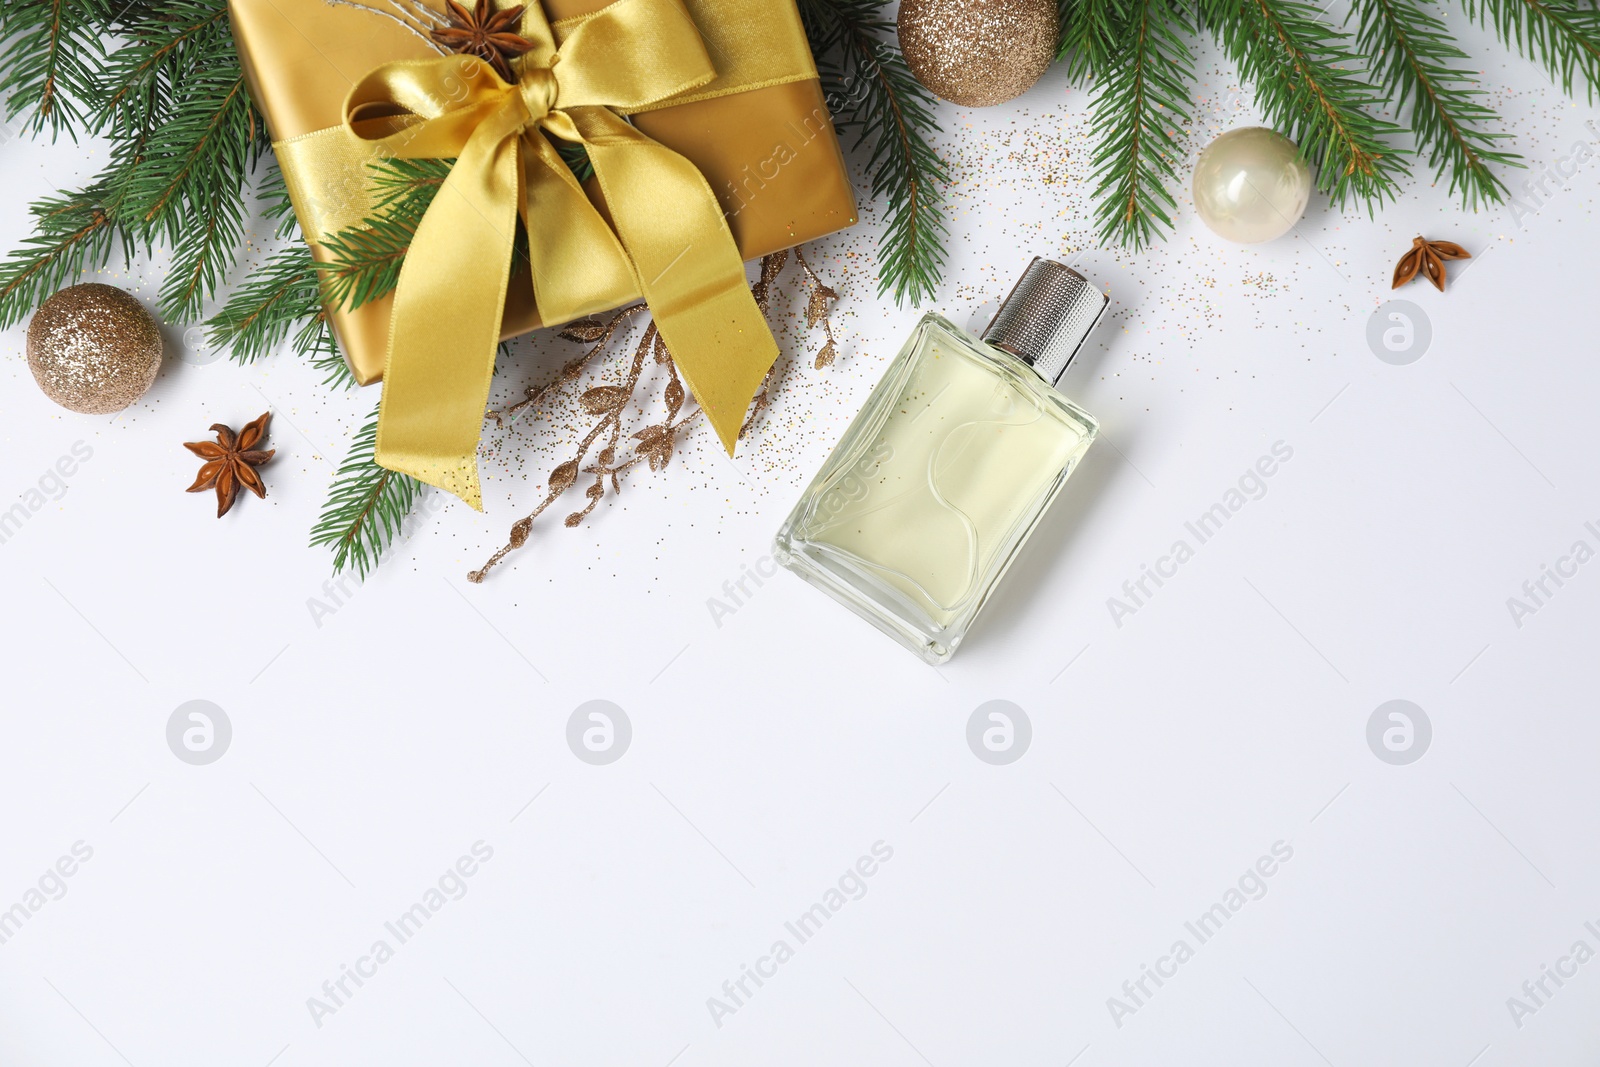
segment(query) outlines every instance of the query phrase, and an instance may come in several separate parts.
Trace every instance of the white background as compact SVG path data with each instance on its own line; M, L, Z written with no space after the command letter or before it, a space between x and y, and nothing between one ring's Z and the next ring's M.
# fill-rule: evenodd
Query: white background
M370 581L328 589L328 556L304 545L332 472L375 394L331 393L287 353L243 368L169 335L169 358L152 392L118 418L76 416L50 405L30 380L20 327L4 333L2 505L22 496L81 440L94 454L0 549L7 701L0 757L0 910L20 901L79 840L94 854L0 951L0 1064L146 1067L387 1064L1003 1064L1568 1065L1600 1057L1600 963L1587 963L1519 1026L1506 1002L1600 923L1594 682L1600 563L1589 563L1518 627L1506 603L1598 521L1594 266L1596 161L1551 184L1536 214L1463 213L1425 169L1375 218L1314 202L1295 234L1261 248L1227 245L1199 225L1185 197L1174 236L1140 256L1094 246L1084 96L1055 71L1014 105L939 112L952 171L950 261L938 306L963 323L1038 253L1070 260L1110 292L1112 311L1065 384L1107 430L954 661L932 670L787 573L766 581L718 623L708 603L767 554L770 536L917 318L875 295L875 209L856 230L812 245L816 265L840 290L838 364L813 370L797 276L787 276L779 340L794 366L774 410L733 462L700 429L663 474L637 473L578 530L547 514L528 545L482 587L464 580L533 504L577 423L541 423L485 453L487 516L440 505ZM1596 133L1596 111L1549 89L1541 72L1467 30L1493 103L1531 164L1552 166ZM1409 366L1380 362L1365 339L1396 259L1418 232L1470 248L1442 296L1418 281L1402 293L1431 324L1431 345ZM274 410L268 500L246 497L219 522L180 443ZM466 887L319 1027L307 1004L479 840L494 850ZM1106 605L1279 440L1294 457L1120 627ZM92 174L103 149L13 140L0 150L0 245L27 235L26 202ZM1205 52L1188 154L1255 115L1229 68ZM167 748L168 717L193 698L224 708L234 737L218 763L190 767ZM626 709L632 746L608 767L580 762L565 740L573 709L600 698ZM967 746L968 717L989 700L1013 701L1031 721L1032 743L1017 762L994 767ZM1422 760L1396 767L1368 749L1368 717L1395 698L1424 708L1434 736ZM784 930L880 840L894 854L807 944ZM1203 946L1186 929L1281 840L1294 856ZM576 348L544 333L521 343L497 380L501 398L548 377ZM719 1026L706 1003L783 937L796 953ZM1115 1019L1108 1001L1183 938L1197 951L1134 1012ZM153 305L159 263L104 274Z

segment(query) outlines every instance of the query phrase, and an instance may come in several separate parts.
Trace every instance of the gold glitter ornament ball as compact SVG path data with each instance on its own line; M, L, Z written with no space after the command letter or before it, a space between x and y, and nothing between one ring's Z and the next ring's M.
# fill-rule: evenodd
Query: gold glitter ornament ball
M937 96L965 107L991 106L1015 98L1038 81L1055 57L1059 29L1057 0L902 0L897 21L899 43L908 65L918 81Z
M133 297L116 287L97 283L84 283L57 292L42 305L31 322L27 334L27 361L40 388L51 400L72 411L85 414L107 414L125 409L147 391L157 376L164 348L156 321Z

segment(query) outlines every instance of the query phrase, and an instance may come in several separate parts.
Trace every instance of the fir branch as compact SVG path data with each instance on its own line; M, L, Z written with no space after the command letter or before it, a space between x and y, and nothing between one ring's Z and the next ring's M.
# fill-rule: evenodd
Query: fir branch
M231 46L225 0L168 0L157 9L133 5L121 7L110 29L129 42L109 55L99 79L108 89L97 105L95 129L121 135L133 129L149 129L174 109L178 96L187 91L183 80L188 72L226 59L223 50Z
M857 129L856 145L872 144L867 164L871 195L885 202L885 229L880 241L879 292L893 291L897 303L917 305L934 294L945 260L944 186L950 182L949 171L927 139L940 130L932 115L933 96L914 78L897 48L886 38L895 28L883 15L881 0L800 0L800 12L840 130Z
M1483 94L1472 75L1451 62L1467 59L1440 19L1424 8L1429 0L1354 0L1350 15L1358 20L1357 44L1363 53L1373 58L1374 69L1393 98L1397 111L1411 103L1410 125L1419 149L1426 149L1437 181L1449 173L1451 195L1459 194L1468 210L1504 199L1506 187L1488 165L1515 165L1521 157L1495 148L1508 134L1484 130L1485 124L1498 121L1496 113L1477 100Z
M103 178L83 190L39 201L31 209L35 220L34 231L0 266L0 329L23 321L55 291L75 281L80 274L104 267L118 250L126 258L132 256L132 243L126 231L117 226L105 206L108 185Z
M453 159L417 159L391 158L370 163L372 185L375 195L374 212L416 222L421 219L448 178L454 163Z
M416 230L416 221L378 216L368 220L366 225L337 232L326 237L322 246L333 259L316 265L322 273L330 305L353 310L387 295L396 288L401 268Z
M223 190L212 210L197 217L179 234L172 253L172 261L158 295L160 309L170 321L191 322L200 318L204 305L221 287L228 271L237 259L243 239L245 209L241 195L230 190Z
M208 343L228 350L232 359L245 364L268 354L289 338L291 351L323 373L323 385L353 389L357 383L332 334L319 285L319 273L308 246L296 244L282 250L257 269L208 323Z
M123 193L125 217L140 224L150 235L165 234L176 240L197 214L242 201L243 194L256 154L256 120L242 75L236 63L226 63L209 69L199 68L188 71L182 104L161 122L161 137L151 139L128 173Z
M1119 46L1102 61L1092 108L1091 133L1098 143L1092 159L1098 181L1096 213L1101 239L1140 249L1172 223L1170 212L1177 207L1167 185L1176 180L1172 162L1180 153L1174 135L1176 127L1189 118L1185 108L1194 74L1192 55L1179 34L1189 29L1184 17L1164 0L1129 0L1120 18L1126 25ZM1102 44L1093 38L1080 43L1079 62L1085 62ZM1113 7L1091 0L1084 6Z
M110 14L107 0L5 0L0 5L0 98L6 116L29 114L24 128L33 134L48 129L53 140L64 132L76 141L78 130L86 128L102 89L100 70L106 56L103 40Z
M326 546L333 550L335 573L353 567L362 578L379 563L382 555L402 532L404 521L422 495L424 484L409 476L376 465L375 455L378 418L376 409L353 440L349 453L340 467L310 539L311 547Z
M322 274L326 297L331 306L353 309L386 296L397 287L400 271L417 227L449 173L453 161L432 159L389 159L372 164L374 186L377 194L374 212L361 225L326 236L322 243L331 260L317 265Z
M286 339L296 326L323 313L317 270L308 246L296 245L280 251L254 272L243 284L236 288L223 308L207 322L209 344L229 350L231 358L242 363L251 362L269 353Z
M264 160L257 188L257 205L262 217L276 223L275 236L284 239L303 239L284 177L275 159Z
M1574 75L1582 77L1587 100L1592 104L1600 90L1600 7L1578 0L1463 0L1463 6L1469 18L1492 27L1503 42L1515 46L1521 54L1540 63L1569 96L1573 96Z
M1385 141L1400 128L1374 115L1382 102L1372 87L1354 72L1363 68L1348 35L1320 21L1318 10L1302 0L1199 0L1204 21L1256 93L1257 103L1270 124L1297 142L1302 156L1316 165L1318 188L1328 193L1335 206L1343 206L1352 199L1364 201L1369 210L1398 192L1398 179L1408 172L1398 150Z
M222 285L243 244L246 215L245 196L252 172L265 147L265 132L251 104L227 27L222 0L173 0L171 8L145 22L134 18L128 30L134 42L114 55L109 67L120 80L101 117L118 142L112 156L120 171L115 182L114 216L147 246L164 239L172 244L172 262L159 294L162 312L171 321L193 321Z
M323 385L343 389L354 389L358 384L333 335L325 310L320 309L315 316L304 321L292 340L292 347L296 355L309 361L312 366L323 373Z
M1059 15L1062 32L1058 58L1066 62L1069 77L1081 85L1089 76L1111 71L1114 56L1126 49L1125 40L1131 31L1123 0L1059 0Z

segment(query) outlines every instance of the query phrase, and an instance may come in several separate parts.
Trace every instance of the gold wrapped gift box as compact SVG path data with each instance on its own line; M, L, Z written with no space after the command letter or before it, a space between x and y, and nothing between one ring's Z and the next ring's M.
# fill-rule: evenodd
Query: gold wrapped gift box
M715 81L628 116L638 130L688 159L704 176L721 205L739 253L748 260L837 231L856 222L855 198L793 0L683 0L717 72ZM394 0L229 0L234 32L246 77L284 165L298 218L316 256L321 236L360 222L372 200L364 184L365 160L354 155L344 168L291 166L297 147L346 122L345 101L353 87L379 64L437 56L437 51L382 10ZM366 385L381 378L389 340L391 297L352 310L332 310L333 329L358 381ZM501 335L508 338L542 325L524 266L508 287ZM556 26L606 7L600 0L545 0L545 12ZM638 289L594 293L590 303L596 312L639 299ZM611 216L596 182L589 181L584 190L603 216Z

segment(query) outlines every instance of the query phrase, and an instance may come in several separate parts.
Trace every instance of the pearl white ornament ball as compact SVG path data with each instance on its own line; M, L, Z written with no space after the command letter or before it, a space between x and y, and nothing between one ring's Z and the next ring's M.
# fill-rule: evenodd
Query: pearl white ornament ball
M1246 244L1272 241L1288 232L1305 212L1311 189L1310 171L1291 139L1265 127L1246 127L1223 133L1202 151L1195 166L1192 189L1196 212L1211 231L1228 240Z

